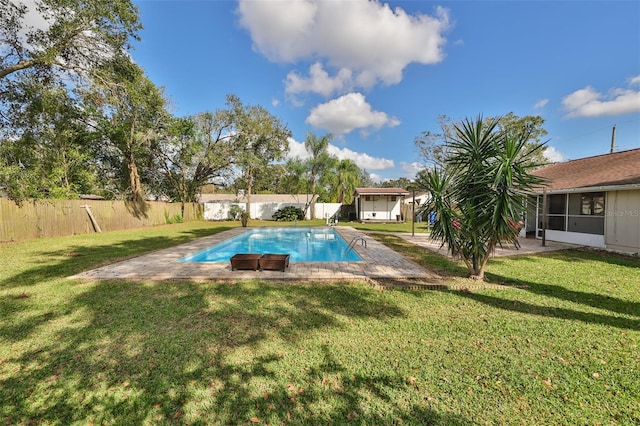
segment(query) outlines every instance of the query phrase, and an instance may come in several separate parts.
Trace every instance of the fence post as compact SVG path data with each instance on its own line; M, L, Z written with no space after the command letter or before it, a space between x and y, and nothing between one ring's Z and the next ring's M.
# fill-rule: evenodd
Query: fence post
M98 223L92 213L89 205L86 204L80 207L84 208L88 215L96 232L101 233L102 231Z

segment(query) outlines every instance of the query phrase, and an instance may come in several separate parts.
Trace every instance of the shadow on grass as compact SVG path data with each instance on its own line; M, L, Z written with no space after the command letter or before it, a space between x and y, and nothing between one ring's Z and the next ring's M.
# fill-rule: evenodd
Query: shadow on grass
M577 291L558 285L552 285L528 281L517 280L518 285L522 285L525 291L532 293L562 300L591 307L640 318L640 303L622 299L615 297L601 294ZM513 279L494 274L487 274L487 278L493 282L502 282Z
M598 313L590 313L559 306L553 307L536 305L531 303L471 292L459 292L463 296L496 308L548 317L577 320L587 323L600 324L623 329L640 330L640 320L621 317L615 314L621 314L640 318L640 303L598 293L573 290L563 286L542 283L494 273L486 272L487 283L520 286L523 291L611 312L611 315ZM425 250L416 248L416 246L398 237L378 234L375 238L426 268L435 272L442 276L443 280L468 276L468 271L461 264L441 255ZM634 269L640 267L640 261L636 258L609 253L584 250L564 250L559 252L545 253L534 256L519 256L515 258L493 258L489 264L505 264L509 262L537 262L544 258L570 262L601 262L618 267Z
M493 257L490 262L494 264L504 264L512 259L523 260L533 262L539 259L552 259L569 263L584 263L591 262L595 264L603 264L617 266L634 269L640 268L640 258L627 255L598 250L573 248L547 252L541 252L537 254L530 254L518 255L511 257Z
M592 324L598 324L622 329L635 330L640 330L640 303L633 301L594 292L577 291L562 285L557 285L521 279L489 272L485 274L488 282L501 283L506 283L520 287L522 291L557 300L556 306L540 305L510 298L502 298L498 296L468 292L461 292L463 296L496 308L522 313L546 317L574 320ZM571 250L561 252L541 254L541 257L573 262L575 261L586 262L591 261L604 262L621 267L637 267L625 257L607 256L593 258L593 253ZM590 312L568 308L565 302L583 306L588 309L595 308L609 313ZM525 257L516 260L520 262L536 261L536 257ZM500 263L509 262L509 259L497 259L492 262ZM626 318L619 315L631 316L637 318Z
M489 281L501 283L508 282L523 286L526 291L537 294L591 307L640 318L640 303L601 293L579 291L571 289L566 286L524 280L488 272L486 276ZM542 259L551 259L566 262L590 262L596 266L584 271L587 279L593 279L593 272L597 270L597 263L603 263L620 268L629 268L634 269L640 267L640 261L634 258L607 253L579 250L566 250L561 252L547 253L534 257L521 257L516 260L524 263L540 261ZM511 260L502 258L491 260L495 264L503 264ZM561 276L556 278L561 281Z
M393 396L396 392L401 393L412 385L398 375L352 373L343 367L330 348L326 345L321 348L321 357L300 375L285 381L279 380L272 367L280 358L276 355L255 358L251 365L239 368L222 362L218 365L224 376L237 378L228 392L221 392L211 408L219 417L221 423L247 423L251 421L263 424L344 424L381 425L398 424L435 425L475 425L470 419L450 413L443 413L415 403L402 409L402 403ZM241 384L258 377L277 383L262 394L256 395Z
M640 320L636 319L631 319L618 316L576 310L563 307L545 306L486 294L465 291L458 293L463 297L500 309L521 313L545 317L573 320L579 321L590 324L598 324L622 329L633 330L640 330ZM535 283L529 283L530 286L535 286ZM555 297L552 293L549 297Z
M59 250L44 251L33 255L42 259L41 263L27 268L0 281L0 287L7 289L22 286L35 284L54 279L64 278L91 269L157 250L168 248L200 238L211 235L231 229L231 227L217 227L219 228L195 229L181 232L175 236L170 237L164 236L149 236L140 238L122 239L118 241L103 244L97 243L89 245L69 245Z
M395 422L419 424L472 424L469 419L433 411L422 402L408 401L398 404L397 398L411 386L405 379L384 369L380 372L350 374L335 357L330 345L320 346L309 336L330 329L339 340L340 329L353 320L404 317L404 311L364 285L287 286L284 292L278 283L209 284L188 282L172 283L134 283L106 281L82 284L87 288L54 311L37 312L38 306L32 306L35 320L25 319L18 315L10 320L20 329L20 322L33 329L28 335L13 336L12 353L4 359L0 381L0 419L7 423L92 423L141 424L145 423L248 424L257 421L274 424L329 423L389 424ZM2 308L12 311L12 304L30 303L29 299L15 299ZM32 327L31 321L39 321L38 327ZM351 342L338 341L343 347Z
M462 262L454 261L444 255L425 249L413 244L405 239L394 235L375 233L369 235L390 248L422 266L427 269L445 278L450 277L468 277L468 271Z

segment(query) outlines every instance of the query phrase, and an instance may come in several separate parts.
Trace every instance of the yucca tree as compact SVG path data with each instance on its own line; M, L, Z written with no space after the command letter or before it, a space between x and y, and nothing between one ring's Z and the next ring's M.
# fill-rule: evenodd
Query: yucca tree
M475 121L468 119L454 125L454 135L446 141L449 154L443 168L431 170L424 174L418 183L431 194L430 210L438 213L432 231L432 237L447 245L452 255L461 257L467 265L471 278L484 280L484 272L487 262L497 245L515 243L519 232L513 225L523 217L527 195L536 186L542 184L541 179L529 173L535 165L528 160L545 147L544 143L532 145L527 143L530 139L527 129L517 133L498 130L499 118L484 120L480 115Z

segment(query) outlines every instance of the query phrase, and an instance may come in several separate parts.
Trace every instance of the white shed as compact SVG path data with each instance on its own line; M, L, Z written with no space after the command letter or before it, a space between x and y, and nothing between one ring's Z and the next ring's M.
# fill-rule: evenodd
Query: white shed
M401 207L406 197L410 194L407 190L400 188L356 188L355 202L357 219L359 221L372 221L381 222L396 221L400 222L405 220Z

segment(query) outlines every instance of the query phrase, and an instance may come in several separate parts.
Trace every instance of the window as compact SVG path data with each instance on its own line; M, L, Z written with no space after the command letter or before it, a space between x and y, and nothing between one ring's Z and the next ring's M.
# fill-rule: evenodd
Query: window
M368 195L366 196L365 197L365 201L372 201L372 197Z
M569 195L568 231L589 234L604 235L604 224L605 196L604 192L594 192L592 193L577 193Z
M547 227L546 229L552 230L565 231L565 217L563 216L554 216L548 215L547 222ZM542 219L539 223L539 228L543 228L543 227Z
M582 204L582 208L581 215L593 215L604 216L604 193L588 193L586 194L582 194L581 198Z
M552 230L565 231L566 229L566 194L552 194L547 196L548 215L547 216L547 225L546 229ZM543 220L543 197L540 195L539 204L539 209L538 214L539 220L538 227L543 228L542 218Z
M553 194L547 196L548 213L547 218L547 229L587 234L604 235L605 196L605 192L593 192L589 193ZM539 219L538 228L542 229L542 209L543 197L539 197L538 217Z
M561 214L563 215L565 214L566 200L566 194L554 194L548 196L548 211L549 215Z
M396 196L390 196L390 200L391 202L395 202L396 200Z

